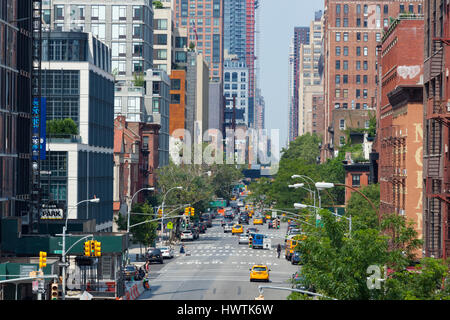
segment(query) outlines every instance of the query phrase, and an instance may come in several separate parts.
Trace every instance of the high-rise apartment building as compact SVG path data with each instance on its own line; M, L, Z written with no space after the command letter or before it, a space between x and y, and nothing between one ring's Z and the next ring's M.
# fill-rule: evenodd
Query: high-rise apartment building
M115 115L125 115L129 121L138 121L147 122L148 115L145 111L142 94L137 95L139 87L135 90L136 80L143 81L135 77L142 75L145 70L153 67L153 14L152 1L148 0L79 0L75 1L69 0L53 0L43 3L43 14L50 22L49 28L56 31L75 31L92 32L100 40L107 44L112 50L112 72L115 77L115 90L122 93L123 99L115 99ZM126 93L130 93L132 100L139 97L139 109L134 103L127 105Z
M399 12L407 12L418 13L422 12L422 2L414 1L407 3L403 1L374 1L355 1L351 2L334 0L327 0L325 4L324 57L324 86L325 120L324 141L321 158L322 162L335 155L340 145L344 144L346 136L344 130L359 129L364 128L366 122L370 116L370 112L375 113L376 82L377 66L377 45L381 40L383 29L389 26L390 17L396 18Z
M289 115L289 125L290 131L289 135L290 141L294 140L299 134L298 130L299 126L298 119L299 121L299 98L298 94L299 88L299 73L301 50L301 44L309 44L310 37L308 32L310 32L309 27L294 27L293 46L293 57L292 68L290 72L292 79L292 88L293 92L292 94L293 100L290 106Z
M195 2L187 0L179 0L174 3L174 11L176 15L176 28L182 27L187 28L188 46L192 43L194 44L198 53L202 54L209 68L211 81L221 81L223 73L223 46L224 34L223 25L224 9L222 0L207 0Z
M444 259L450 257L450 132L449 128L450 120L450 83L449 78L450 56L450 9L448 1L441 0L437 1L424 1L424 30L425 34L424 51L424 75L423 154L423 218L424 244L425 255Z
M32 24L29 18L32 14L32 0L10 0L0 2L0 218L11 216L24 216L24 220L29 210L31 171L30 160L31 152L31 70L31 62Z
M226 103L225 108L226 115L225 120L225 124L231 124L234 120L236 124L247 125L248 127L249 119L249 114L248 110L249 106L248 92L249 82L249 71L244 61L240 61L226 60L224 64L224 94Z
M46 98L46 109L47 121L72 119L76 125L77 131L70 134L55 132L49 127L47 133L46 160L41 160L41 183L43 203L56 204L65 210L69 219L95 219L97 231L112 231L113 187L114 101L114 78L111 73L111 49L98 40L90 33L53 31L42 33L42 97ZM88 202L76 205L81 201L96 197L102 200L94 206Z
M298 88L298 122L299 126L298 131L298 135L300 136L306 133L312 133L312 124L313 120L312 115L312 99L313 95L323 93L323 87L319 70L320 59L322 51L323 29L323 21L321 11L315 13L315 19L311 22L310 27L309 39L308 44L301 44L300 49Z
M154 13L153 27L154 31L153 48L153 63L154 69L164 70L170 77L172 66L172 62L174 59L174 39L173 39L175 32L174 28L173 13L170 2L162 2L163 7L161 8L155 6L153 7Z

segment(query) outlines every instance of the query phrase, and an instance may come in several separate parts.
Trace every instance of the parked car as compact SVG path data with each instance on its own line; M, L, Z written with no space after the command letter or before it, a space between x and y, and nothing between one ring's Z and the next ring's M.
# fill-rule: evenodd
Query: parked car
M133 265L126 265L123 272L125 280L128 281L137 280L139 273L137 266Z
M212 219L211 215L207 213L203 213L201 216L200 221L202 222L206 222L207 224L207 228L212 227Z
M181 237L181 241L186 240L188 240L193 241L194 239L194 235L191 230L184 230L183 232L182 230Z
M248 215L242 214L239 217L238 223L239 222L241 224L249 224L249 219Z
M172 259L174 256L174 250L170 247L160 247L162 248L157 248L161 251L162 255L163 258L167 258Z
M146 257L147 261L152 262L158 262L162 264L164 263L163 260L163 256L161 250L158 248L150 248L147 252Z
M298 289L308 291L314 293L316 292L314 286L306 281L306 278L298 271L292 275L291 280L292 285L290 286L294 289ZM308 296L313 296L309 294L308 294Z
M296 265L300 264L301 258L300 253L297 251L295 251L291 258L291 264Z

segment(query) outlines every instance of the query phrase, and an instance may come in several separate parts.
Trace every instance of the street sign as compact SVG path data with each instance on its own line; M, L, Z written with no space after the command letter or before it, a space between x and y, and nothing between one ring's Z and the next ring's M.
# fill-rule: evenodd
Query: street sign
M62 250L55 250L54 249L53 254L62 254Z
M40 218L44 220L55 219L63 219L63 209L59 208L54 204L51 204L47 205L43 205L40 211Z
M277 216L277 212L276 211L272 211L272 218L276 218Z
M173 229L173 224L170 220L167 224L167 229Z

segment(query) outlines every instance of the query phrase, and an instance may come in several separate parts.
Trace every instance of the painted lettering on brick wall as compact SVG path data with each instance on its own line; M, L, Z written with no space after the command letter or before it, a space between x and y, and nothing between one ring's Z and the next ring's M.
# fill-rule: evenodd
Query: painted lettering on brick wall
M397 71L398 75L404 79L408 79L406 78L412 79L419 75L421 70L421 66L417 65L413 66L398 66Z

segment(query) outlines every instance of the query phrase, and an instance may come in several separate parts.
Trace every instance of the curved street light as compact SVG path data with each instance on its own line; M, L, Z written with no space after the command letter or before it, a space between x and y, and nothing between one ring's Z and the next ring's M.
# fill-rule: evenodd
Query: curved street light
M183 187L181 186L177 186L168 190L165 194L163 198L162 204L161 207L162 211L161 228L161 243L163 242L164 224L164 206L166 197L169 192L176 189L179 190L183 189Z
M127 233L129 233L130 225L130 220L131 208L133 201L134 197L140 192L143 191L153 191L155 190L154 187L151 187L147 188L143 188L135 192L135 193L132 197L130 203L128 207L127 220Z
M65 300L65 296L66 276L66 239L67 223L69 218L69 214L70 210L69 210L66 217L65 221L65 225L63 226L63 230L62 237L63 235L62 246L62 275L63 273L62 280L62 299ZM91 199L83 200L77 203L72 209L76 208L79 204L87 202L94 203L98 203L100 202L100 198L95 198L95 195L93 199Z

